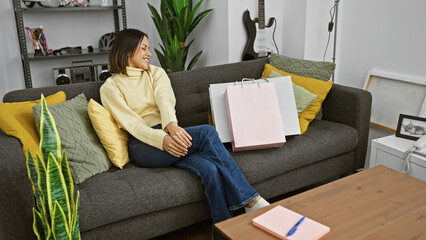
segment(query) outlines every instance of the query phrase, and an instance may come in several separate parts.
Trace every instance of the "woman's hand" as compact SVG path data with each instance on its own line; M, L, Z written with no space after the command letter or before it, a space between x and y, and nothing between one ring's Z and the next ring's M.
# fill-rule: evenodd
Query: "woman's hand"
M163 139L163 147L167 152L176 157L181 157L185 156L187 152L187 148L180 145L180 144L173 140L171 136L170 135L166 135Z
M192 138L183 128L179 127L176 123L172 122L166 126L166 127L172 139L181 146L185 148L185 149L189 148L192 144L192 142L191 144Z

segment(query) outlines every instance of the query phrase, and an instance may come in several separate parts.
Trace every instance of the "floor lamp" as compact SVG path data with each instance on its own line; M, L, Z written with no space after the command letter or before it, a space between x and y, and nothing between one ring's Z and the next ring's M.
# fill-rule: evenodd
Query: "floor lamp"
M333 54L333 58L332 56L333 63L335 63L336 57L336 52L337 34L337 29L338 13L338 9L339 1L341 0L335 0L335 22L334 31ZM335 73L333 71L332 80L334 83L334 77Z
M335 0L334 3L333 7L330 10L330 14L331 18L328 26L328 30L329 34L326 48L324 54L323 60L325 61L325 57L329 44L331 33L334 29L334 37L333 50L333 54L332 59L334 64L335 63L336 57L336 53L337 35L337 31L338 11L338 7L340 0ZM332 81L334 81L334 73L333 71L332 77Z

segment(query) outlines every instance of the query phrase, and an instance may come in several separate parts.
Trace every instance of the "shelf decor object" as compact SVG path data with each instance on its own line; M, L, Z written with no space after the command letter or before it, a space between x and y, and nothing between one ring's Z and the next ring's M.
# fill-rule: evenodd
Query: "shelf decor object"
M35 51L34 56L42 56L44 55L42 49L41 51L40 42L42 37L43 31L43 29L41 25L39 28L34 28L30 29L32 40L33 38L34 49Z
M155 51L162 67L169 73L179 71L185 70L185 65L187 58L188 51L195 39L191 40L186 46L186 40L188 36L205 16L213 9L204 10L194 18L196 12L204 0L200 0L193 9L192 0L161 0L161 16L155 8L148 3L149 8L152 14L152 18L159 34L163 45L160 45L162 52L157 49ZM187 70L191 70L194 65L202 53L202 50L195 55L187 66Z
M53 12L71 12L76 13L84 11L113 11L114 23L114 28L115 32L119 32L121 30L120 26L119 9L121 12L121 21L122 29L126 29L127 25L125 5L125 0L121 0L120 6L117 0L112 0L112 6L98 6L76 7L42 7L26 8L28 7L21 8L21 0L12 0L15 14L15 18L21 55L21 59L23 68L25 84L25 88L32 88L33 84L31 75L30 62L35 61L47 60L61 58L71 58L81 56L90 56L103 54L104 55L110 52L102 52L95 48L93 52L84 51L78 54L56 55L42 55L35 53L29 53L27 47L25 31L26 31L24 23L23 15L27 13L42 14Z
M422 137L426 135L426 118L419 117L402 114L400 114L398 122L398 124L396 132L396 136L399 137L408 139L413 140L418 140Z

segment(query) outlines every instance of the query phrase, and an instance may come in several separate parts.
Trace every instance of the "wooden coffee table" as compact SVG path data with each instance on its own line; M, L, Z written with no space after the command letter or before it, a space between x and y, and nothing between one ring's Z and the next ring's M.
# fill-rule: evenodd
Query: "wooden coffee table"
M331 231L321 239L404 239L426 239L426 182L401 173L383 166L378 166L373 168L360 172L305 192L277 202L267 207L226 220L215 225L216 230L227 239L263 239L276 239L275 237L253 226L251 222L253 218L261 214L275 206L280 205L297 212L330 227Z

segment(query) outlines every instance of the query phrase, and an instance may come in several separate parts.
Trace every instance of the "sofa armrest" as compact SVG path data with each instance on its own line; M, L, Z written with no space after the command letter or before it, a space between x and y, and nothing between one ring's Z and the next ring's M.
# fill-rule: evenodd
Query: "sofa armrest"
M328 95L323 103L323 119L352 126L358 131L358 145L355 151L355 162L353 168L353 170L364 167L368 143L372 98L371 93L361 89L334 84Z
M19 141L15 138L7 135L0 130L0 239L36 239L32 229L33 219L32 209L35 205L35 199L32 190L31 182L30 182L26 165L26 160Z

